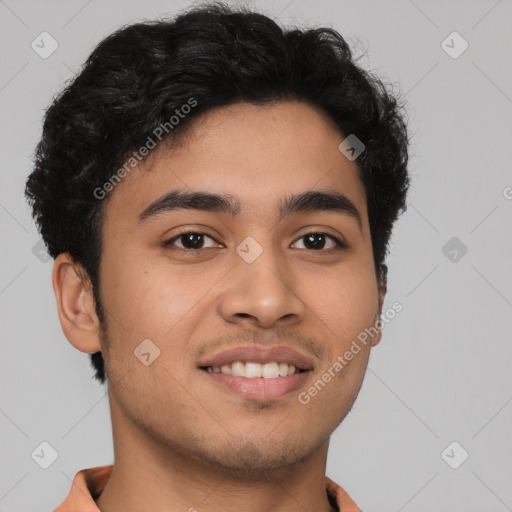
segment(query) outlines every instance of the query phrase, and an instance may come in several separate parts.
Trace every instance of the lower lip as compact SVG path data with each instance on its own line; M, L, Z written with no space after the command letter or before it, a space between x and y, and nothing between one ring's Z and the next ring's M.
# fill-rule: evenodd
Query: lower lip
M272 378L268 379L264 378L248 378L235 376L218 372L210 372L201 370L206 376L226 389L239 395L245 398L252 399L267 400L281 397L297 389L302 385L309 375L311 371L305 371L285 377Z

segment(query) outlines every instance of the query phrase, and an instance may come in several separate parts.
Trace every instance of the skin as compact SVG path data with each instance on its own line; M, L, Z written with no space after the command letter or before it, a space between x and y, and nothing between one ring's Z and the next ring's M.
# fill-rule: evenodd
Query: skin
M174 150L161 145L113 190L104 206L103 245L100 270L101 298L107 321L103 336L95 312L90 283L82 269L63 253L55 260L53 280L60 319L65 335L74 347L89 354L101 350L106 364L116 460L113 473L97 504L103 512L156 510L261 511L331 511L325 490L325 468L330 435L347 415L359 392L367 366L370 351L381 339L380 331L306 406L297 399L297 392L307 390L347 350L359 334L378 320L387 287L375 274L364 186L355 162L349 161L337 148L344 137L323 113L305 103L291 101L262 106L241 103L211 111L194 124L188 136ZM249 400L214 385L197 367L200 358L248 343L264 345L276 343L292 347L311 358L315 369L301 388L276 400ZM168 211L139 226L136 218L151 203L175 187L231 194L241 200L240 216L191 210ZM362 230L352 217L332 212L311 211L277 221L277 202L289 194L322 189L334 190L348 196L361 214ZM202 249L192 254L182 249L183 239L177 239L173 249L162 244L179 233L183 227L206 235ZM310 248L303 236L310 231L344 238L349 248L330 252L333 244L328 238L323 249ZM263 253L249 265L236 252L237 246L249 235L263 247ZM149 367L142 364L132 351L146 338L160 348L160 354Z

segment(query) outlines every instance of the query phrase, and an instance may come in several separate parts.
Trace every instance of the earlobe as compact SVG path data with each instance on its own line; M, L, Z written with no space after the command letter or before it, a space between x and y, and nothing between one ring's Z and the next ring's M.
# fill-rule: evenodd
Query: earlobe
M372 344L371 342L372 347L374 347L380 342L382 335L382 331L379 329L377 334L372 338Z
M68 253L62 253L55 259L52 276L52 281L57 303L58 314L63 331L66 337L75 348L86 353L94 353L100 351L99 321L96 315L91 285L84 270L79 264L75 263Z

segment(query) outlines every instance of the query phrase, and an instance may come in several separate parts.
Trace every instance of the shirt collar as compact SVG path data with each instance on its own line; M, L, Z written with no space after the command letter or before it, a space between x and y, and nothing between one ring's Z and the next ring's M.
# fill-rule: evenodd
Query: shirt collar
M62 504L55 509L54 512L101 512L97 506L95 501L100 495L107 483L113 469L113 465L108 465L93 468L83 469L76 474L72 484L70 492ZM361 512L361 509L357 506L344 489L327 477L325 477L326 489L329 500L332 506L338 507L339 512Z

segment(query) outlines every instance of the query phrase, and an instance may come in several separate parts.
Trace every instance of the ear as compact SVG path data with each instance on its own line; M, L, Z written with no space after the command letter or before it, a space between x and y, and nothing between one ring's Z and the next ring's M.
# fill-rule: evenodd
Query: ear
M52 276L52 281L57 304L59 318L65 336L74 347L80 351L87 353L94 353L100 351L99 321L96 315L91 283L82 267L74 261L68 253L62 253L55 259Z
M387 292L387 265L381 264L379 268L378 277L378 312L376 316L374 324L379 320L381 315L385 296ZM372 347L377 345L381 341L382 333L381 329L378 329L378 333L372 338Z

